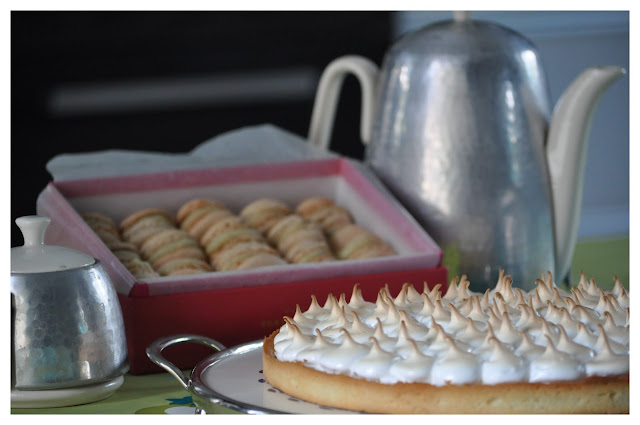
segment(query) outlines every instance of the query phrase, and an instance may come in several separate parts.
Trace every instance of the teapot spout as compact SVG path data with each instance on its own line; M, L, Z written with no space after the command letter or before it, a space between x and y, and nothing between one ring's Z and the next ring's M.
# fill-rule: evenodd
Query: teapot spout
M615 66L605 66L585 69L568 87L558 101L553 114L546 146L546 153L554 210L554 226L556 271L558 280L565 278L569 272L576 244L583 190L583 181L588 141L593 115L603 94L615 81L626 73L625 69Z

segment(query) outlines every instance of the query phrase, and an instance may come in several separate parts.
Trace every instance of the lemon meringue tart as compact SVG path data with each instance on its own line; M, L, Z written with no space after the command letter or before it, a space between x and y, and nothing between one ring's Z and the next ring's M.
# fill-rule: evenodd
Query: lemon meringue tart
M263 371L270 384L293 397L331 407L373 413L441 414L486 413L629 413L629 295L617 278L612 291L604 291L583 275L578 285L568 291L556 285L550 273L544 274L533 290L526 292L513 286L510 277L501 271L496 287L483 293L472 293L465 277L453 279L444 295L437 284L431 291L425 284L422 294L407 283L394 298L387 287L381 289L375 302L365 301L356 283L348 303L345 294L329 296L322 307L314 295L306 312L297 307L294 317L285 317L285 324L265 339L263 347Z

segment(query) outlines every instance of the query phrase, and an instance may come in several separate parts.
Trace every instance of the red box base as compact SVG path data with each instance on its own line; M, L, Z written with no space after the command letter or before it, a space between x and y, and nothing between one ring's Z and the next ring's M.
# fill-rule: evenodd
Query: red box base
M375 302L379 290L387 283L394 297L405 283L411 283L420 292L425 281L430 289L439 282L446 291L448 275L445 267L434 268L384 273L281 284L237 288L219 289L208 291L152 296L146 295L145 284L136 284L129 296L119 294L126 331L131 374L143 374L164 371L148 359L145 349L156 339L181 334L195 334L213 338L228 347L263 338L282 325L284 316L294 316L296 303L305 311L311 300L311 295L315 294L320 303L324 303L330 292L337 296L344 292L348 300L355 283L359 283L364 299ZM165 358L181 369L189 369L212 353L209 348L195 344L178 344L162 352Z

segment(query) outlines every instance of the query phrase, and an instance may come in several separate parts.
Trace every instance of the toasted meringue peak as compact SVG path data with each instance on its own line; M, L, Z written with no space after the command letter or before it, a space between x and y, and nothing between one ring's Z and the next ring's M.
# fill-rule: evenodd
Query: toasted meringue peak
M588 326L592 329L595 329L598 324L604 323L604 320L599 318L599 314L593 310L587 307L577 304L570 312L571 316L577 321L582 322Z
M395 343L395 339L387 335L384 331L384 327L382 323L378 317L377 321L377 324L374 330L374 332L372 336L377 339L380 344L385 344L389 343L390 344Z
M418 313L419 315L424 317L428 317L432 316L435 310L435 306L432 302L430 298L425 293L421 293L421 297L424 303L422 308Z
M530 295L530 297L528 301L528 303L532 308L536 310L536 311L546 307L546 304L542 299L539 293L539 285Z
M571 297L564 297L564 299L563 299L567 307L568 311L572 311L574 307L578 305Z
M471 296L471 292L470 294L469 289L471 283L468 279L466 275L462 275L462 276L458 285L457 293L458 297L458 299L463 300L467 299Z
M556 346L558 350L572 355L576 357L580 360L584 362L590 360L594 354L592 350L585 346L577 343L571 340L567 334L565 329L560 325L560 337Z
M535 344L527 333L521 332L522 340L520 344L513 353L524 358L529 361L541 355L545 352L545 347L540 345Z
M461 332L457 334L457 338L459 339L471 347L476 348L481 345L486 337L486 332L479 330L476 326L471 318L466 318L466 327Z
M363 345L355 341L347 329L343 328L339 329L343 336L343 340L341 344L340 345L347 348L352 347L359 347Z
M357 282L353 288L351 296L349 302L349 307L353 310L357 310L363 308L369 307L371 303L364 300L360 286Z
M350 332L354 338L358 340L358 342L362 342L369 339L367 338L374 334L374 328L368 326L362 322L356 312L352 311L351 316L353 320L351 327Z
M605 311L602 316L610 316L617 326L623 326L627 321L627 310L619 305L617 301L612 295L607 296Z
M627 292L626 291L620 280L618 276L614 276L614 285L612 291L611 291L614 296L619 297L623 294Z
M593 278L591 278L588 285L584 288L584 291L588 294L592 296L599 296L599 292L601 291L600 287L599 289Z
M405 311L400 311L401 326L404 326L411 338L420 339L424 338L428 333L428 329L420 324L417 320L408 315Z
M441 292L440 290L442 286L442 284L436 284L432 289L427 295L432 302L434 302L439 299L441 298Z
M394 356L393 354L382 349L375 338L370 338L370 349L366 354L355 361L351 369L355 375L365 378L365 379L374 378L383 374L390 368L391 362Z
M555 288L557 288L557 286L554 280L552 273L549 271L545 272L542 273L542 279L544 282L546 287L551 291Z
M518 300L517 295L514 290L512 286L513 282L511 278L507 278L505 282L505 288L499 292L505 303L506 303L510 306L515 306Z
M457 298L458 296L458 283L461 279L457 276L453 278L452 278L446 293L442 298L446 300L452 300Z
M420 352L415 341L410 341L410 348L406 357L398 360L391 365L390 372L392 375L397 377L397 381L393 382L422 382L429 383L431 370L435 359Z
M333 309L335 303L336 304L337 304L337 300L333 294L331 292L327 297L327 298L324 305L323 304L323 309L330 311Z
M505 347L505 345L497 338L493 337L489 339L489 344L491 347L491 354L488 358L493 361L507 359L516 359L517 357L513 355L513 353Z
M462 301L458 307L458 311L465 317L469 314L473 307L473 298L477 298L477 296L472 296Z
M587 300L584 294L580 288L576 287L575 287L571 289L572 298L575 302L577 305L586 306L588 303L591 307L592 303L591 300Z
M513 325L510 320L507 312L504 312L502 318L502 322L499 328L494 329L495 336L499 341L510 345L516 347L521 341L521 337L520 333Z
M307 348L314 341L314 337L307 335L303 334L297 326L293 323L289 321L289 334L291 335L290 342L281 352L281 354L283 359L295 359L298 354L303 350Z
M403 320L400 324L398 335L398 340L397 342L399 345L404 344L408 344L408 341L412 340L412 339L409 334L405 320L404 322Z
M564 302L564 297L560 294L559 290L557 287L552 289L553 295L552 302L558 307L566 307L567 305L565 301Z
M406 283L402 285L401 289L398 294L393 300L392 302L398 306L402 306L407 303L407 283Z
M568 380L573 380L578 378L582 375L584 368L574 357L558 350L551 338L547 336L547 346L544 352L538 357L532 360L530 364L530 382L546 382Z
M451 302L448 305L450 313L450 320L447 327L448 331L452 332L456 332L467 327L466 319L455 307Z
M547 308L546 313L544 317L545 320L550 321L553 323L557 323L561 320L562 316L562 312L560 308L558 308L554 305L552 301L548 300L547 303Z
M339 297L338 298L338 303L337 301L338 306L343 307L348 306L348 304L346 300L346 296L345 293L341 293Z
M434 323L427 335L427 339L430 341L429 348L434 351L439 351L448 348L447 338L449 338L444 330L441 326L436 323Z
M524 367L524 360L514 354L509 350L496 338L491 338L488 343L493 347L488 357L482 366L482 382L489 384L495 384L507 382L516 382L521 381L526 378L527 371Z
M629 308L630 304L629 305L630 300L627 292L623 286L620 282L619 278L616 275L614 278L615 282L614 286L612 290L612 295L616 297L616 299L621 307L625 308Z
M585 274L584 271L581 271L580 273L580 277L579 282L576 286L581 289L585 289L588 284L588 282Z
M416 290L412 284L406 283L405 285L407 286L406 297L408 303L418 303L422 302L421 293ZM425 284L426 286L426 281Z
M509 314L513 314L517 312L517 310L513 307L509 305L499 293L496 293L493 302L496 312L498 312L501 314L505 312L508 312Z
M581 322L577 322L577 331L576 335L573 340L578 343L584 346L591 348L595 347L597 340L597 336L593 334L585 324Z
M381 295L386 298L388 299L392 298L392 297L389 286L388 284L385 284L383 288L380 291Z
M374 314L379 317L385 317L387 313L389 308L389 304L385 301L385 296L382 291L378 293L378 296L375 305L375 309Z
M629 373L629 357L628 353L616 353L612 348L610 342L606 337L603 337L602 344L598 353L591 361L587 363L585 368L588 376L605 376L613 374L618 374Z
M605 323L601 325L604 332L608 337L610 339L620 343L625 344L629 342L629 330L628 326L618 326L612 315L608 312L605 312Z
M599 293L599 297L598 302L594 308L593 309L599 313L601 315L606 311L610 311L609 300L609 299L604 292L600 288Z
M501 313L495 311L493 307L489 306L487 310L489 314L488 322L491 326L493 329L499 328L502 322L501 317Z
M571 339L576 335L578 330L577 327L578 322L574 321L566 308L561 308L561 316L559 322L556 324L564 329Z
M498 279L495 288L495 292L501 292L504 288L505 282L509 275L505 275L505 273L504 269L499 269L498 273L499 273Z
M387 314L382 322L386 326L399 326L401 319L400 312L395 304L391 303L388 307Z
M547 337L549 337L555 344L559 339L559 331L554 331L557 327L549 322L540 317L537 319L540 326L537 328L531 329L529 332L535 344L544 345Z
M311 297L311 303L305 314L308 317L317 317L326 314L326 310L323 309L318 303L316 296L312 294Z
M519 304L518 308L521 314L517 322L514 324L515 328L521 331L526 331L533 328L541 326L536 319L537 317L535 310L534 310L526 304Z
M537 279L536 282L538 284L536 288L536 292L539 298L542 302L546 304L546 301L551 300L552 300L554 295L552 289L549 287L547 285L543 280Z
M470 312L466 316L471 319L480 322L484 322L488 319L488 315L484 313L481 304L479 296L474 296L470 298L472 304L472 308Z
M451 313L445 310L445 309L441 300L436 300L434 304L434 310L432 314L433 319L437 321L443 322L447 322L449 321L451 317Z
M524 294L520 288L514 288L514 291L516 295L516 299L515 304L516 308L519 305L526 305L527 303L526 298L525 300Z
M481 309L486 310L490 304L490 291L491 290L487 289L480 300Z
M480 376L478 358L472 354L465 352L459 349L451 338L446 337L446 342L447 348L442 356L435 362L431 372L431 382L435 385L455 384L456 385L471 383L478 381Z
M318 361L321 356L326 352L336 347L336 346L328 341L322 334L320 330L316 329L316 338L312 345L304 349L299 352L297 358L303 361L309 362Z
M598 325L599 333L595 344L594 349L596 353L600 353L604 349L609 349L617 354L628 354L628 350L625 346L610 339L607 335L604 329L603 325Z
M292 319L293 322L299 326L311 328L315 327L316 321L312 319L305 316L302 312L299 305L296 305L296 310L294 315Z

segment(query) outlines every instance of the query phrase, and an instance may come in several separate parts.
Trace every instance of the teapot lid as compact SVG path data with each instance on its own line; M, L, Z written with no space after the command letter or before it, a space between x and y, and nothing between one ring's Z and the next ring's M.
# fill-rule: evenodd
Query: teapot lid
M49 217L33 215L21 217L15 220L23 235L25 245L11 249L11 273L37 273L59 271L84 267L95 263L95 258L79 251L66 247L44 244L44 236L47 228L51 221Z

